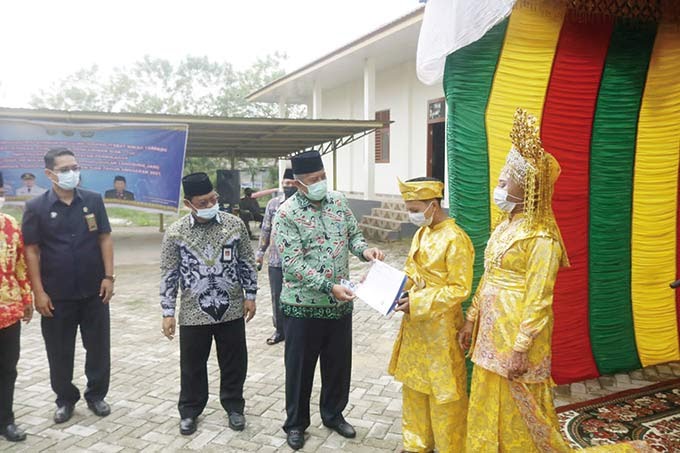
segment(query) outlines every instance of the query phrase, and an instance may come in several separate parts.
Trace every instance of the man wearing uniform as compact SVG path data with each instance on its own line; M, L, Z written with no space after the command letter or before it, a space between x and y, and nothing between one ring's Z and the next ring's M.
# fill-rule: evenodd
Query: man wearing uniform
M35 182L36 178L34 174L30 173L23 173L21 176L23 186L16 190L16 196L26 196L35 197L41 195L47 191L43 188L36 185Z
M243 388L247 370L247 355L245 325L256 313L257 273L253 250L244 223L236 217L219 210L218 197L207 174L195 173L183 177L184 203L193 212L177 221L169 227L163 240L161 254L161 283L162 333L171 340L175 333L175 309L178 290L182 288L179 316L181 387L178 408L180 415L180 434L191 435L196 431L198 416L203 412L208 400L208 386L207 363L214 338L220 372L220 402L227 413L230 428L239 431L245 428Z
M353 438L356 434L355 430L344 418L342 413L348 402L351 372L353 292L340 284L342 279L349 279L349 252L365 261L385 258L379 249L369 249L344 196L335 192L328 192L325 172L320 154L316 151L308 151L292 158L292 166L298 192L280 207L275 218L274 237L281 256L285 284L281 296L285 333L286 405L287 419L284 425L289 446L297 451L304 446L304 431L310 424L310 398L316 364L320 358L322 386L321 390L320 411L323 424L344 437Z
M35 308L42 316L41 325L49 362L51 387L56 394L57 407L54 417L55 423L64 423L70 419L80 395L78 388L72 384L76 334L79 327L86 354L85 371L88 381L84 396L90 409L98 416L107 416L111 409L104 399L109 389L110 375L110 333L109 302L112 296L115 277L113 273L113 244L109 222L101 196L97 193L77 188L80 177L80 168L73 152L66 148L54 148L45 153L45 174L53 183L52 189L39 196L27 201L22 227L26 248L28 270L35 297Z

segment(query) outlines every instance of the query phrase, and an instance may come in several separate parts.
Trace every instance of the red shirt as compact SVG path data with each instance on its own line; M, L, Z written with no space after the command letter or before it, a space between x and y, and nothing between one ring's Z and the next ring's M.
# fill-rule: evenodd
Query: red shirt
M7 328L23 318L24 307L32 303L32 291L27 269L24 252L24 245L21 230L13 217L0 213L0 328Z

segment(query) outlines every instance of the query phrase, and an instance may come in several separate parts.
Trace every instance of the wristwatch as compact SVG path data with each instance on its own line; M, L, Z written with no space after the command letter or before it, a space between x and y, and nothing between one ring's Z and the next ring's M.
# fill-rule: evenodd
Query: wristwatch
M108 280L109 280L113 283L115 283L116 277L115 275L106 275L102 278Z

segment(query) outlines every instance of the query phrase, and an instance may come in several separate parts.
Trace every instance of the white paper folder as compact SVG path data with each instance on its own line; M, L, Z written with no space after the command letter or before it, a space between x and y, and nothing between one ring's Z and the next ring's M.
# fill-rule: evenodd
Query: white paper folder
M360 284L356 292L356 296L372 308L383 315L389 314L395 307L397 299L403 291L407 278L405 273L381 261L376 260L372 264L366 277L363 283Z

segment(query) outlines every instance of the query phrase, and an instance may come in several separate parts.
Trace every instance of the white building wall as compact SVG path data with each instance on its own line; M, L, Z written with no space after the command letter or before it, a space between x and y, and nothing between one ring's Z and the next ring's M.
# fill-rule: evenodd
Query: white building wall
M417 80L414 60L394 67L377 71L375 105L376 111L389 109L392 122L390 129L390 163L376 163L375 180L375 188L376 196L399 196L397 177L405 179L426 175L427 145L427 101L443 97L443 89L441 85L427 86ZM363 119L363 85L362 74L357 74L356 79L350 83L331 89L323 89L323 105L320 117L326 119ZM352 197L359 197L365 191L363 140L358 140L352 144L339 149L337 153L337 189L346 193ZM324 159L329 181L329 186L332 187L332 158L329 153Z

